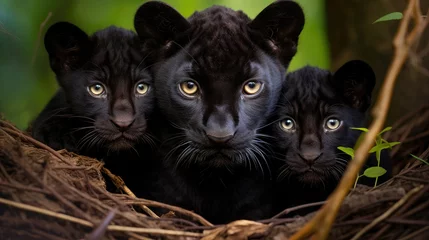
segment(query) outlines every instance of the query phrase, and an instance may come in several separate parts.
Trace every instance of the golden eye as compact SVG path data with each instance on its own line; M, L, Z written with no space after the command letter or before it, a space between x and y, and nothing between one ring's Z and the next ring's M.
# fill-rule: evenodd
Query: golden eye
M136 94L139 95L143 95L147 93L149 89L149 85L145 83L138 83L136 86Z
M94 84L90 86L89 85L88 89L91 95L95 97L99 97L106 92L105 91L105 90L102 84Z
M325 126L325 128L330 131L337 130L341 125L341 121L339 119L335 118L330 118L326 121Z
M249 81L244 84L243 90L246 95L254 95L260 92L262 85L260 82L256 81Z
M180 84L179 86L181 91L184 95L188 97L192 97L197 94L198 88L198 86L196 82L192 81L185 81L181 83Z
M291 131L295 130L295 124L294 120L290 118L287 118L280 121L280 127L283 129L281 130L287 131Z

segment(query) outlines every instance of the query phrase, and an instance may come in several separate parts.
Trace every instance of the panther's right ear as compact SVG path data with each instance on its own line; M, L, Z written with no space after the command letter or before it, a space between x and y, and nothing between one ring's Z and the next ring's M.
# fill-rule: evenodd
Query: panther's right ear
M137 11L135 15L134 22L134 26L136 31L141 39L153 39L157 42L164 46L171 41L174 40L177 35L184 32L190 28L190 23L178 12L175 9L164 3L156 1L149 1L151 2L144 3Z
M49 55L50 65L53 71L58 75L60 75L80 67L86 62L90 53L90 40L87 34L75 25L67 22L59 22L52 25L46 32L44 40L45 47Z

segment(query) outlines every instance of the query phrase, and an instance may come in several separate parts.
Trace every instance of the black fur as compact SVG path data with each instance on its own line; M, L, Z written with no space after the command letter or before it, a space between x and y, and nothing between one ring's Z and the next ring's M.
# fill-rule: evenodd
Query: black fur
M303 11L298 4L290 1L277 1L266 8L252 21L242 12L218 6L211 7L201 12L196 12L187 20L170 7L162 3L153 1L142 5L135 15L135 27L140 37L153 39L148 41L145 46L155 48L162 62L155 67L155 89L159 107L162 112L158 123L163 122L164 128L159 134L164 142L162 146L165 162L166 195L159 200L179 205L195 211L214 222L225 222L240 218L253 219L267 217L270 210L269 187L270 174L266 157L266 145L259 130L275 106L285 72L291 59L295 55L298 38L304 23ZM186 95L183 89L198 89L191 95ZM254 95L251 89L257 89L262 86Z
M371 95L375 82L375 76L370 66L363 61L355 60L346 63L336 72L332 74L328 71L308 66L287 75L282 94L280 98L273 122L269 128L275 140L273 145L277 154L273 166L276 166L277 181L276 192L277 210L279 211L289 206L324 200L333 191L342 175L350 158L336 148L340 146L353 148L360 133L359 131L350 129L350 127L363 127L365 119L365 113L371 102ZM383 166L390 170L388 159L382 159ZM385 175L379 182L385 181L389 175ZM375 159L367 163L374 165Z
M59 90L32 124L32 134L34 138L57 150L65 148L70 151L104 160L111 159L113 170L123 169L129 175L140 174L132 171L133 167L128 165L132 155L135 162L137 157L144 158L151 158L151 151L149 145L153 144L153 140L148 132L148 123L154 107L154 94L151 74L148 69L146 58L150 53L142 48L141 40L134 32L113 26L96 32L90 37L75 25L65 22L59 22L50 27L45 36L45 46L49 56L50 65L55 74L60 86ZM91 92L91 86L98 84L104 88L104 92L98 95Z

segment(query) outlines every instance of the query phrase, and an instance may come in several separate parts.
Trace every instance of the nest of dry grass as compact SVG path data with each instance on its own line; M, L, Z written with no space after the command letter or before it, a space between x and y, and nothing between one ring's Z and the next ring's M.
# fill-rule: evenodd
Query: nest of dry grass
M158 202L136 198L121 179L113 175L97 160L64 151L55 151L28 136L6 121L0 121L0 239L196 239L215 240L228 239L284 239L298 230L312 217L313 213L303 217L292 217L295 210L322 204L318 203L309 204L288 209L270 219L261 220L257 222L241 220L225 225L215 226L200 216L190 211ZM404 142L401 147L392 151L395 167L397 173L393 179L375 188L359 186L351 192L344 202L330 235L330 239L426 239L429 235L429 166L410 157L410 152L426 160L429 154L429 105L398 120L391 132L385 135L386 139ZM125 194L115 194L106 191L103 174L109 178ZM150 210L151 206L170 210L169 214L159 217ZM177 218L175 212L187 218Z

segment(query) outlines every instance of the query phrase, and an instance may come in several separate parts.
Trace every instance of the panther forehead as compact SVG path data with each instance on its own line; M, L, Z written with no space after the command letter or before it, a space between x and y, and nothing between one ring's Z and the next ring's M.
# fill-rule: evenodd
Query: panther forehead
M109 75L120 76L128 76L133 73L131 69L141 63L141 67L145 67L142 61L144 58L139 46L139 40L137 35L131 31L112 26L97 32L91 37L94 44L94 54L92 58L93 63L99 65L103 65L107 67L109 71Z
M208 70L226 70L226 69L244 65L250 60L255 58L255 45L251 40L248 32L247 25L251 20L245 13L220 6L215 6L200 12L196 12L188 19L191 24L190 34L192 41L191 46L199 46L190 48L190 53L198 63Z

